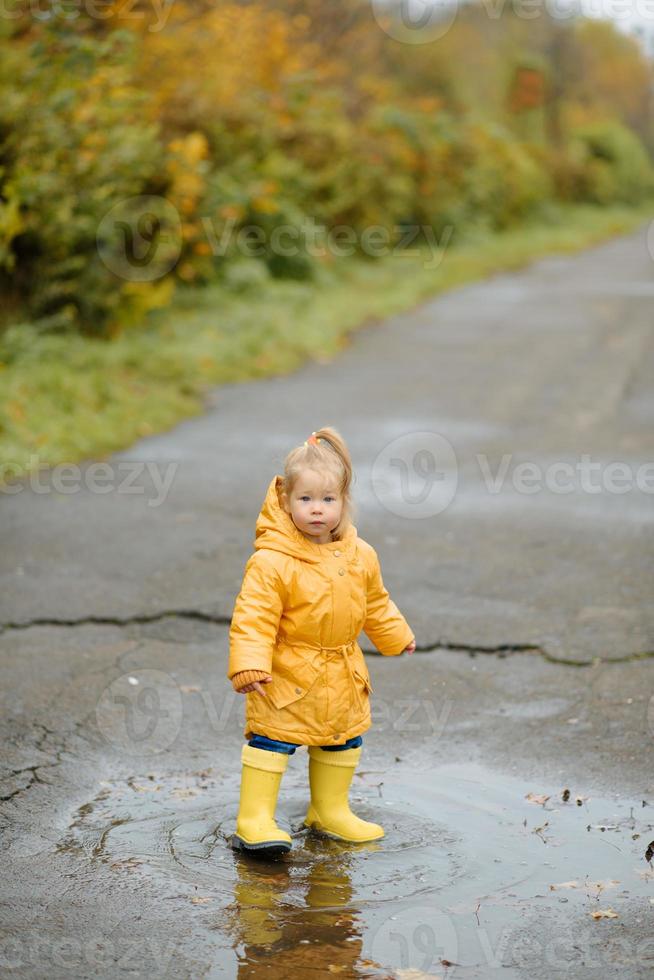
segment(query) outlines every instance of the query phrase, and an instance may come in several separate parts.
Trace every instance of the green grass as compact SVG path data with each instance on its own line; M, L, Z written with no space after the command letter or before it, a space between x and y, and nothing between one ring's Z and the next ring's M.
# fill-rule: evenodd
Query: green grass
M390 255L375 261L340 258L313 283L270 280L241 294L216 286L181 291L168 309L151 314L145 324L110 341L71 336L41 335L26 325L7 330L0 338L0 482L46 465L102 458L144 436L164 431L183 419L203 412L205 391L213 385L294 371L305 359L331 360L347 342L347 334L362 324L409 309L422 300L463 283L522 266L542 255L575 251L632 230L654 216L654 201L640 208L575 206L550 208L547 219L494 235L484 234L445 250L437 268L426 268L425 256Z

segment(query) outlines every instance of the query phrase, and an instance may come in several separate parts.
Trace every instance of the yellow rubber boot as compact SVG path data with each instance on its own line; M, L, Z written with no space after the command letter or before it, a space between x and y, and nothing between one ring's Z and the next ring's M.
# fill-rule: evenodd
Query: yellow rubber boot
M311 794L311 801L304 822L306 826L340 840L359 843L375 840L384 836L384 830L380 825L360 819L350 809L348 799L350 785L361 754L361 747L331 752L315 746L309 746L309 778Z
M239 809L235 832L231 842L233 848L267 857L290 851L292 838L277 826L274 817L280 783L288 764L288 754L261 749L245 744L242 749L242 772Z

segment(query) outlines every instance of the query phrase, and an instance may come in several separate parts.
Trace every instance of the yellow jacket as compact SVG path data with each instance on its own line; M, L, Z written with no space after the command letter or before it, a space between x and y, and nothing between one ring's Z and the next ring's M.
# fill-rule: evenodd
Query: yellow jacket
M372 689L367 666L357 639L362 629L383 655L399 655L413 639L413 632L384 587L376 551L357 535L356 528L350 524L342 540L320 545L304 537L280 504L281 475L272 479L256 523L255 550L246 565L241 589L235 602L229 636L230 645L228 679L241 670L264 670L272 676L272 682L263 686L266 697L255 691L246 695L246 739L254 733L307 745L338 744L367 730L371 724L369 693Z

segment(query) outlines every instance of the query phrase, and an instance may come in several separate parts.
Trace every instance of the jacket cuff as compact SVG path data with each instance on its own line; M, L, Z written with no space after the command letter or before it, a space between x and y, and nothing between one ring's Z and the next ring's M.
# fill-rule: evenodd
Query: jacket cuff
M415 637L413 630L407 624L406 631L401 635L404 637L399 646L395 643L390 649L379 651L386 656L396 656L401 654Z
M253 670L242 670L233 675L232 680L233 687L237 691L243 687L256 681L260 681L271 675L265 671L251 669Z

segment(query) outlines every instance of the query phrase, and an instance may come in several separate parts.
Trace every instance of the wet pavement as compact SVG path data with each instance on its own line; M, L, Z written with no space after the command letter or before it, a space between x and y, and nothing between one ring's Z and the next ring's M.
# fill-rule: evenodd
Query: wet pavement
M654 604L652 600L652 499L645 467L654 459L652 265L644 230L572 257L550 257L521 271L455 290L381 325L364 328L332 364L308 365L292 376L212 391L207 414L111 457L108 492L99 492L83 466L77 491L48 471L12 495L0 495L0 661L3 675L0 840L3 868L0 968L8 977L203 977L540 978L645 978L654 971L654 872L648 847L654 840ZM295 837L292 853L268 865L235 855L228 846L237 808L243 704L225 679L228 622L266 487L288 448L323 423L341 429L355 458L358 532L379 550L386 584L416 631L419 650L412 658L380 658L362 636L373 683L373 721L350 797L356 813L385 825L384 840L359 847L317 838L300 828L308 793L306 751L296 752L283 779L277 819ZM547 484L529 492L514 468L525 461ZM433 486L420 466L433 450L441 469ZM494 491L483 474L495 474L508 455L507 480ZM617 491L605 467L618 461L628 486ZM571 491L551 489L573 472ZM405 465L406 486L388 479ZM595 469L576 468L584 453Z

